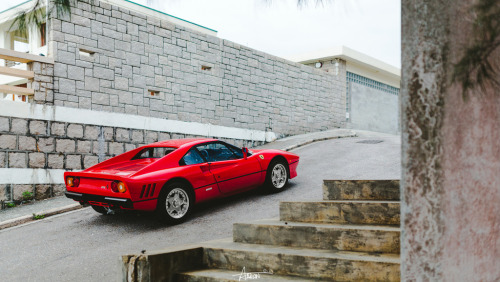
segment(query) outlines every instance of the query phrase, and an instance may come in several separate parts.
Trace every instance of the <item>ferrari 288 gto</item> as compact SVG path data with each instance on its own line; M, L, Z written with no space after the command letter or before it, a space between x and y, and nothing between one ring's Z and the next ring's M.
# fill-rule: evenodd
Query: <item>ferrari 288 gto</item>
M181 223L192 210L194 204L247 191L262 186L271 193L283 191L289 180L297 176L296 170L300 157L292 153L279 150L251 150L237 147L215 139L178 139L158 142L140 147L104 161L80 172L65 172L66 196L83 204L90 204L95 211L104 214L116 209L151 211L155 211L159 217L170 223Z

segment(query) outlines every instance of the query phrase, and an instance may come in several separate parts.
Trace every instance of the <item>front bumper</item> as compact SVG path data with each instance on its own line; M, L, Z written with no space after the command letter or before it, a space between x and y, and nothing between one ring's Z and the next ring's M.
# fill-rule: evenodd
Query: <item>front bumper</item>
M88 194L73 192L66 191L65 196L76 201L78 201L83 204L87 203L90 204L98 205L102 206L103 205L111 207L117 207L129 209L133 209L133 204L131 199L120 198L112 197L97 195Z

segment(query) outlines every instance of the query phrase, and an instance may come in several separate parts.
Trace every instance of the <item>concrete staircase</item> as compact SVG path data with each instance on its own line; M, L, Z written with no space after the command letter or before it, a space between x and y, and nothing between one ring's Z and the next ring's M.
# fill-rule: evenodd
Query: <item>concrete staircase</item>
M347 181L324 180L324 201L280 202L280 219L269 219L246 223L235 223L233 229L233 238L205 243L197 248L190 248L199 257L180 256L193 267L181 266L180 260L172 258L179 267L167 267L169 274L165 276L148 273L149 280L153 278L174 281L239 281L259 278L259 281L313 281L324 280L347 281L400 281L400 236L399 181Z

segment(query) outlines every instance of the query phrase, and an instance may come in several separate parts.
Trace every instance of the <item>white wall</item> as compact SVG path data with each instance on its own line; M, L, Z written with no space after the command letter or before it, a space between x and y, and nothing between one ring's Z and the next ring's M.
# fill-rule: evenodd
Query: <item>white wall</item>
M350 123L348 123L349 127L356 129L368 130L387 133L396 134L400 133L399 122L399 107L398 96L362 85L353 82L349 82L350 94Z

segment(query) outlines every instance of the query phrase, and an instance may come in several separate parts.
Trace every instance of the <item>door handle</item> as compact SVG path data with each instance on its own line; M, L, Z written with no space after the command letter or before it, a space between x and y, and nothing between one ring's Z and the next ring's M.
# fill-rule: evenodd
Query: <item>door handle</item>
M202 164L204 165L200 165L200 169L202 170L202 172L206 173L205 172L209 171L210 167L210 165L208 164Z

